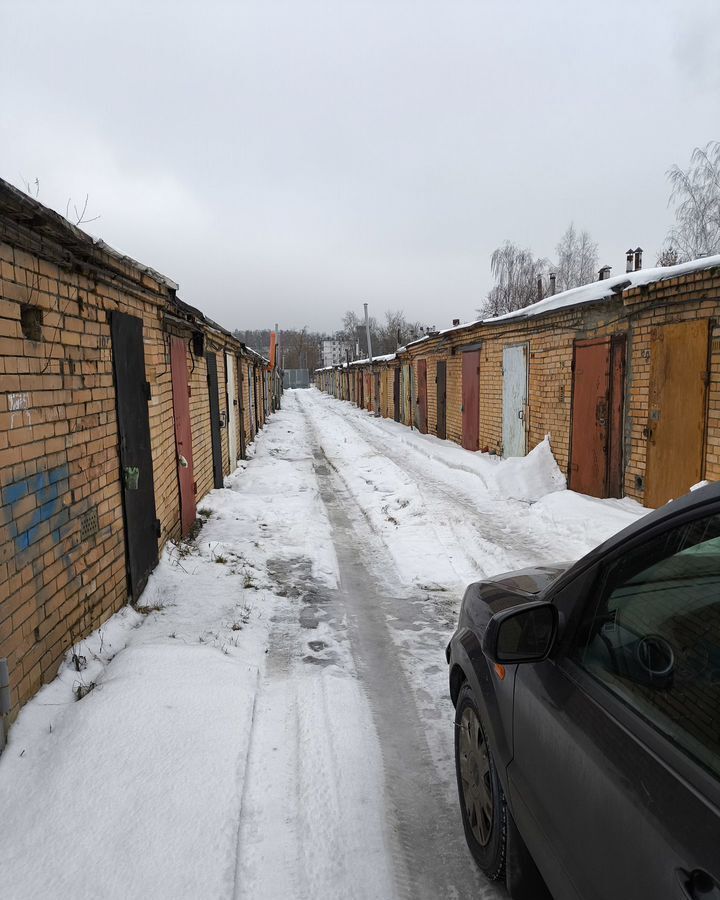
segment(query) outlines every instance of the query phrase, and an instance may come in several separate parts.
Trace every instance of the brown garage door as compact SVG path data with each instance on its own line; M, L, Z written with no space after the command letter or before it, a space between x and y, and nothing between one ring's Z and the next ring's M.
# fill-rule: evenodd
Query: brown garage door
M599 497L620 496L622 491L622 443L625 355L625 334L619 334L612 337L575 342L573 385L573 408L569 485L572 490Z
M438 438L446 439L446 407L447 387L446 362L442 360L437 362L436 373L437 409L437 424L436 431Z
M418 380L416 405L417 409L416 426L421 433L427 433L427 361L423 359L418 361L417 366L417 376Z
M646 430L647 448L645 505L656 507L687 492L690 487L702 478L708 363L708 319L659 327L655 330L651 350L651 371L648 419Z
M475 451L479 446L479 390L480 350L463 352L462 359L462 446L467 449Z

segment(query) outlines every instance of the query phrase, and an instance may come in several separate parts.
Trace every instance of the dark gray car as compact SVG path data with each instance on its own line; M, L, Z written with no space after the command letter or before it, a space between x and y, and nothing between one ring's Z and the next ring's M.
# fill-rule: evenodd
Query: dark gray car
M574 564L525 570L468 586L456 630L447 649L451 695L456 708L455 745L460 804L467 842L478 864L492 879L506 878L512 898L576 900L720 900L720 484L707 486L646 516Z

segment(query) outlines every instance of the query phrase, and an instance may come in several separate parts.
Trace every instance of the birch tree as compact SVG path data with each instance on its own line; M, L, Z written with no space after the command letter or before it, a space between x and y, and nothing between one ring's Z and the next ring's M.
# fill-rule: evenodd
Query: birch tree
M495 281L478 313L482 317L497 316L523 308L538 300L538 277L544 278L547 273L547 260L542 258L536 259L530 249L523 248L508 240L494 251L491 258L491 271Z
M686 170L675 164L666 172L672 189L668 205L674 205L675 224L668 233L667 242L668 248L676 250L680 263L703 256L720 253L720 141L711 141L704 147L695 147Z
M578 233L572 221L556 247L558 259L556 269L556 285L558 291L564 291L590 282L595 279L598 266L598 244L592 240L588 231L584 230Z

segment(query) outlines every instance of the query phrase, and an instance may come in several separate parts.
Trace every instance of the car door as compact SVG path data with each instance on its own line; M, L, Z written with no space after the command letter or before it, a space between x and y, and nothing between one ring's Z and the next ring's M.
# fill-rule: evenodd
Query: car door
M519 667L515 686L513 759L508 769L509 797L515 820L555 899L610 900L692 900L720 898L720 515L704 515L657 531L630 544L562 590L555 599L562 616L575 620L553 660Z

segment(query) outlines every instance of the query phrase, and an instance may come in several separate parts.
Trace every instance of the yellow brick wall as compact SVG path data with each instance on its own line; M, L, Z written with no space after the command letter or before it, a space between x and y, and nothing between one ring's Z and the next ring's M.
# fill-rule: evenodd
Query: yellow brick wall
M132 292L82 275L7 244L0 245L0 656L9 658L13 712L54 674L72 639L81 638L127 601L125 550L109 313L116 308L143 319L146 374L152 393L149 410L157 509L164 539L177 530L179 511L175 472L171 382L165 368L166 350L159 305L164 301L164 289L147 277ZM19 320L22 303L37 307L43 311L42 340L37 342L23 336ZM80 517L97 505L99 531L81 542ZM117 263L121 275L131 275Z
M411 364L416 376L418 358L426 358L428 371L428 431L436 433L437 416L435 379L437 359L447 359L447 438L462 443L462 356L460 347L480 343L480 448L502 453L503 348L528 343L528 451L549 435L559 467L567 474L570 454L574 341L610 336L618 332L627 334L627 351L624 420L624 493L641 501L644 493L635 480L644 478L646 462L646 439L643 433L647 423L654 330L664 325L701 318L711 319L704 478L720 480L720 325L714 321L720 317L720 271L710 270L627 291L621 298L555 312L544 317L492 325L480 325L404 353L400 364ZM412 424L415 396L404 423Z

